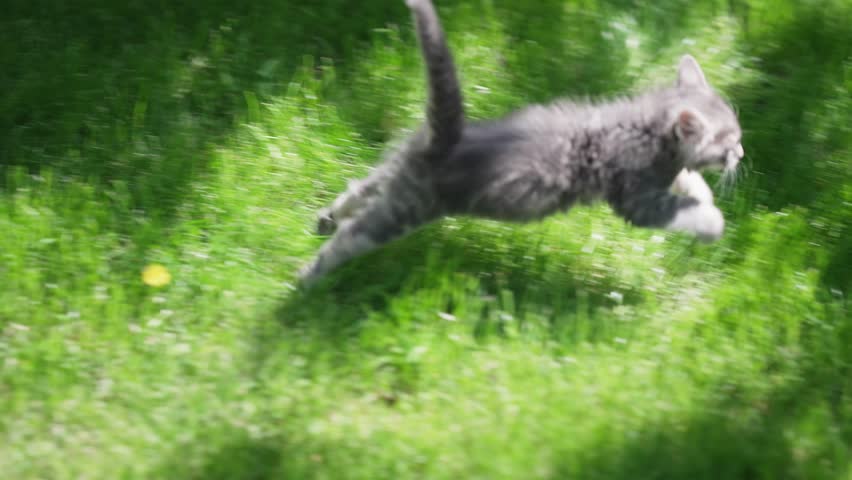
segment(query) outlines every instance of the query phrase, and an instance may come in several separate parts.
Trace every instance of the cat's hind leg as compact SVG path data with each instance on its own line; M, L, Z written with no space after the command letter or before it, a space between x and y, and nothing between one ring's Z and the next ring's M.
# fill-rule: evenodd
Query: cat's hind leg
M389 149L384 153L382 162L365 178L350 182L346 191L334 200L330 206L319 211L317 222L317 233L324 235L329 235L335 232L340 224L345 220L356 216L371 203L381 197L388 197L390 188L404 187L404 185L396 185L401 173L409 172L406 176L413 176L417 179L422 179L430 170L429 165L423 165L425 172L411 163L409 159L421 157L428 147L429 138L425 131L421 130L405 141Z
M333 201L331 205L320 210L317 214L317 223L316 230L319 235L330 235L335 232L339 223L348 218L365 205L376 188L368 183L369 178L350 182L346 191L341 194Z
M373 199L370 203L353 216L341 221L335 234L323 245L315 258L300 271L300 281L303 286L310 286L325 275L351 259L364 254L405 234L434 217L425 205L419 203L403 204L391 202L384 196Z
M339 223L354 216L379 194L380 186L385 175L381 168L375 171L366 178L352 181L348 184L347 189L334 200L331 205L320 210L317 214L317 221L316 232L321 235L332 235L337 229Z

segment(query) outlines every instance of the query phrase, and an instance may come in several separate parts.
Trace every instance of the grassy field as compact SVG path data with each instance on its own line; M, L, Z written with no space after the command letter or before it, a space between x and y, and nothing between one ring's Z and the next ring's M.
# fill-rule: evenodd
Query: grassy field
M151 2L10 0L0 18L0 476L7 479L852 479L852 118L852 4L847 0L536 0L437 1L460 67L470 116L481 118L561 95L609 96L672 80L678 57L690 51L740 113L747 156L735 188L715 190L729 225L723 241L707 247L680 235L631 228L601 205L525 226L455 218L436 223L337 272L316 290L302 294L293 287L295 273L323 241L312 234L315 211L378 160L383 143L415 127L423 115L424 84L409 15L401 0L299 2L287 0ZM161 288L144 285L140 272L153 263L167 267L172 281Z

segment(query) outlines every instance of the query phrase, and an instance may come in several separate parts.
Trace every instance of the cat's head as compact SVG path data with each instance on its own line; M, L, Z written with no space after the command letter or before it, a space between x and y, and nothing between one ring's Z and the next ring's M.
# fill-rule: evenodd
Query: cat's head
M686 55L680 60L677 85L679 101L674 112L674 129L679 142L686 166L691 169L719 168L731 172L735 170L744 153L741 141L741 130L735 111L709 85L697 61L691 55Z

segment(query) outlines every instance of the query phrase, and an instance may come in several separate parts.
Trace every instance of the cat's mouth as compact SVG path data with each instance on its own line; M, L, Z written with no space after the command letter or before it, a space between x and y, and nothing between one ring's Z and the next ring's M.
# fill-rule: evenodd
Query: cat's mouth
M728 150L725 157L723 170L727 172L735 170L740 161L744 156L744 150L741 144L737 144L737 146L733 149Z
M695 169L704 170L716 170L728 172L735 171L740 161L744 155L744 150L741 144L737 144L737 146L731 149L726 150L722 156L707 158L699 160L695 166Z

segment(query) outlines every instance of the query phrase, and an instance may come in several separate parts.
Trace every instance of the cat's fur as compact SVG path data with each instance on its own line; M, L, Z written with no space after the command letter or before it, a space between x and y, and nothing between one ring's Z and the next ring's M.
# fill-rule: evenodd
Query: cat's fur
M310 284L348 260L377 247L421 225L447 215L468 215L512 221L532 221L569 208L574 204L603 200L633 225L690 232L706 242L718 239L724 231L724 218L714 203L711 191L697 170L710 166L733 170L743 155L740 126L732 109L713 91L696 61L690 56L682 57L676 84L630 98L599 104L563 101L526 108L497 120L475 122L464 119L462 99L454 65L435 10L430 0L407 0L415 21L427 70L429 97L426 124L399 147L367 178L350 183L349 189L319 214L318 233L335 235L323 245L317 257L301 271L302 284Z

